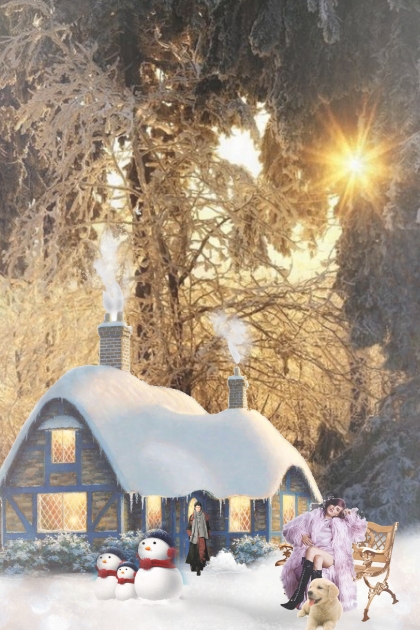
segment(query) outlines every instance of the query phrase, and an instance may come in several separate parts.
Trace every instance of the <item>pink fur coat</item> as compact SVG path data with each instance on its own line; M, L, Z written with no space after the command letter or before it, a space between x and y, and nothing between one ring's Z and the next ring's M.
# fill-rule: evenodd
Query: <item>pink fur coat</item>
M356 607L357 590L356 584L353 580L355 573L352 555L352 542L364 541L367 524L366 519L359 518L357 514L357 508L353 508L344 519L334 517L331 524L332 536L332 541L331 545L334 551L334 565L327 569L323 568L322 573L323 577L333 582L340 590L339 599L342 604L344 611L348 611ZM318 508L310 512L307 512L295 518L284 527L283 534L286 541L294 546L292 554L283 567L281 578L286 594L290 599L296 588L302 571L301 562L307 548L302 542L302 535L307 534L312 540L316 540L317 534L324 523L324 516L322 508Z

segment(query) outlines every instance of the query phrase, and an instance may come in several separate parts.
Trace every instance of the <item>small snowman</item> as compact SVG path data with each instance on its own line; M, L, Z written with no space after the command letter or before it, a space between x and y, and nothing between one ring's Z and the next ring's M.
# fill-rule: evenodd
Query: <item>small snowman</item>
M168 533L161 529L156 529L147 531L145 537L140 542L138 548L138 557L140 561L140 566L135 578L135 589L138 597L150 600L158 600L179 598L183 589L183 580L180 572L176 567L173 562L176 552L172 538Z
M117 584L115 588L115 598L122 601L137 597L134 585L135 577L137 571L137 567L135 563L131 561L126 561L119 565L117 572Z
M117 570L120 564L126 560L125 556L121 550L115 547L107 547L98 557L96 565L98 573L98 576L95 582L95 594L98 599L103 600L115 598L115 590L117 583Z

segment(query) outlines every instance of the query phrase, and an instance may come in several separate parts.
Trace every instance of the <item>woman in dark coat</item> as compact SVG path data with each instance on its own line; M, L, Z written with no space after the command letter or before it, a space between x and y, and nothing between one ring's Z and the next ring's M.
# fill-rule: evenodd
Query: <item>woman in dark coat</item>
M187 530L190 542L189 549L186 561L191 567L191 571L196 571L198 577L201 573L209 558L207 547L207 541L210 536L210 528L208 516L202 510L202 506L200 502L194 503L194 512L190 515Z

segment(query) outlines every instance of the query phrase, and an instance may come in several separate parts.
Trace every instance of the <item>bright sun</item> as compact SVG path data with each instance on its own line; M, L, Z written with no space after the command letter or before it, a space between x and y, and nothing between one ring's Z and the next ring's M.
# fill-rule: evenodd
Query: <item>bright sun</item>
M355 175L361 175L365 171L366 167L366 163L362 156L358 155L351 155L346 161L347 168L351 174Z

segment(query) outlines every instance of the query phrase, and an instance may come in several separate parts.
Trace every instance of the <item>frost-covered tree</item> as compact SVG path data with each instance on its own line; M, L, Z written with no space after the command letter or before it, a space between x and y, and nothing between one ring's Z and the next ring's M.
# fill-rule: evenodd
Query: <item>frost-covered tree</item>
M346 414L332 395L339 387L357 423L366 414L364 377L354 361L349 362L344 320L337 329L338 300L313 300L309 286L294 293L269 253L290 254L294 225L302 223L303 237L311 241L326 225L328 195L339 194L337 209L343 230L339 245L336 290L343 301L352 344L360 351L379 343L387 356L387 367L409 376L416 374L419 352L417 327L418 283L414 270L419 254L418 194L419 142L418 38L420 19L418 0L128 0L13 0L2 2L1 103L2 146L0 156L3 268L11 278L34 284L46 304L60 287L79 287L75 300L83 293L97 300L98 290L91 273L99 236L105 225L127 234L129 264L134 282L127 308L135 326L135 371L150 381L192 391L215 410L221 406L222 376L202 382L203 367L212 375L220 364L206 316L216 305L237 313L252 325L264 354L248 363L254 378L261 374L260 406L276 422L309 451L318 443L318 459L336 452L341 437L330 432ZM218 132L229 133L233 125L250 129L256 138L254 118L258 104L263 102L271 117L262 142L263 176L257 183L244 171L221 160L215 153ZM352 177L344 160L353 154L369 162L365 178ZM302 430L309 417L323 423L315 433ZM273 271L274 281L261 283L261 271ZM210 381L211 400L204 398ZM319 349L313 335L324 339ZM272 392L281 389L277 402Z
M96 326L100 319L100 283L93 270L102 231L108 229L125 237L120 251L128 271L126 314L134 329L133 372L151 383L177 388L195 395L211 412L226 408L226 378L233 364L211 327L208 315L218 307L238 316L251 327L255 349L243 368L252 384L250 400L308 454L315 440L317 422L337 416L319 405L333 406L345 426L346 404L333 402L340 381L348 375L348 350L338 307L331 298L330 281L315 280L297 288L291 285L269 250L286 255L293 248L292 231L302 213L296 199L276 182L263 178L256 180L243 169L224 161L217 155L218 131L228 132L233 124L249 128L258 143L255 124L256 100L246 102L239 92L206 95L202 83L204 20L211 21L211 3L196 4L161 2L49 2L20 0L3 3L1 62L5 117L2 121L16 174L9 177L9 157L2 165L5 237L3 263L6 274L3 309L3 370L9 376L2 404L6 453L28 409L45 389L73 364L96 362Z

